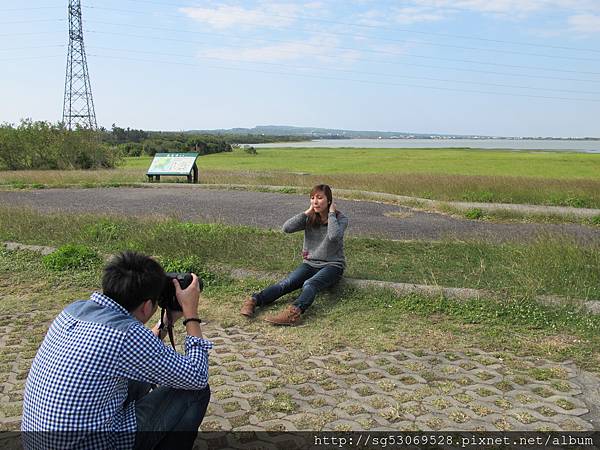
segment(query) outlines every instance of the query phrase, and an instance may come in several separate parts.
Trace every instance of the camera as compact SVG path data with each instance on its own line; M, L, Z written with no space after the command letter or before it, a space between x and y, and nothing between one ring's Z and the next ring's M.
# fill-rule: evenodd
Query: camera
M178 281L182 290L187 288L192 283L193 279L191 273L184 273L170 272L166 274L166 281L162 292L158 300L158 304L161 308L173 311L181 311L182 309L178 301L177 302L175 287L172 281L174 278ZM202 279L198 277L199 290L203 291L203 283Z

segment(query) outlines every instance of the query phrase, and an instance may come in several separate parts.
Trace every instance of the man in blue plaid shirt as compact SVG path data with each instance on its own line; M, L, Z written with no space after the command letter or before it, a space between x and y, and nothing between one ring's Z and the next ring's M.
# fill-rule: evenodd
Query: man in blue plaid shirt
M159 322L152 330L144 326L155 313L159 296L168 280L162 267L153 259L135 252L123 252L105 267L102 283L103 293L93 293L89 300L77 301L66 307L52 324L32 364L25 387L22 424L24 446L29 449L106 448L148 449L155 448L191 448L211 397L208 382L208 350L213 347L210 341L203 339L197 312L200 292L198 278L193 274L192 284L183 291L176 280L172 280L182 312L173 311L171 320L175 322L183 316L186 329L185 356L162 343L164 336Z

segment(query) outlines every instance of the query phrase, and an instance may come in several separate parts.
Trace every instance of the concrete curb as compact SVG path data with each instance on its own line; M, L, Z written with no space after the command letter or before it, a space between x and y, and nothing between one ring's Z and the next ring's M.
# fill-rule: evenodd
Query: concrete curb
M53 247L22 244L14 242L2 242L2 246L8 250L27 250L41 253L42 255L46 255L52 253L57 249Z
M373 288L392 290L399 296L414 294L460 301L483 298L499 300L503 298L499 292L468 288L460 288L418 284L348 278L344 277L340 284L364 289ZM534 298L541 303L552 306L579 305L585 310L592 314L600 314L600 301L595 300L569 299L559 296L541 295ZM234 279L254 278L261 280L268 280L280 278L286 275L281 272L270 272L245 269L233 269L224 265L216 265L222 272L229 272L229 276ZM2 246L8 250L27 250L37 252L46 255L55 251L55 247L22 244L14 242L2 242Z
M450 287L372 280L355 279L344 277L340 284L364 289L373 288L392 290L399 296L418 294L430 297L435 297L458 301L483 298L500 300L504 298L501 293L479 289ZM559 296L545 295L535 296L536 301L551 306L580 305L583 309L592 314L600 314L600 301L594 300L570 299ZM233 269L222 267L225 271L229 270L231 277L235 279L253 278L261 280L269 280L281 278L286 274L279 272L267 272L244 269Z

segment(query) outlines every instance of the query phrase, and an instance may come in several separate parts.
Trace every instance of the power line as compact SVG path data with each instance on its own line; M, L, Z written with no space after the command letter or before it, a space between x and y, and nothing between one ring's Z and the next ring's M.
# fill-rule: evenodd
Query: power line
M142 62L171 64L195 67L202 69L210 68L224 70L264 73L264 74L307 77L339 81L347 81L368 84L409 87L459 92L476 93L490 95L508 96L543 99L590 102L600 103L600 99L575 98L524 94L485 91L424 85L366 80L344 78L330 77L321 75L305 74L298 74L283 72L278 72L244 68L244 69L219 66L209 66L186 63L181 63L170 61L161 61L138 58L127 58L112 56L107 56L95 54L90 56L103 58Z
M0 37L11 36L9 37L17 36L32 35L45 34L60 33L64 33L64 29L60 31L39 31L35 32L15 33L6 33L0 34Z
M430 32L394 27L386 27L338 21L309 16L296 15L292 16L260 12L264 17L276 17L288 19L296 19L307 20L375 30L380 31L390 30L408 33L431 36L448 37L468 40L525 46L561 50L565 50L587 52L600 53L600 50L594 49L544 44L529 43L520 41L514 41L445 33ZM198 6L193 4L176 4L146 0L121 0L130 2L154 4L159 5L177 7L193 7ZM40 7L6 8L0 9L1 12L24 11L46 9L62 9L62 6L44 6ZM83 5L84 8L110 10L110 8ZM129 12L139 14L146 14L139 11L112 9L116 11ZM172 14L169 16L181 17L181 15ZM386 38L375 38L381 40L390 40Z
M374 38L369 36L353 35L346 33L339 33L305 30L297 30L293 28L286 28L292 31L309 31L315 34L324 34L346 36L365 37L369 39L400 43L415 43L428 45L461 49L482 51L489 52L496 52L508 54L514 54L524 56L530 56L547 58L571 60L597 62L597 58L588 58L568 56L561 56L522 52L498 49L488 49L473 47L468 47L449 44L443 44L431 42L415 41L384 38ZM86 8L112 11L119 12L126 12L140 14L146 14L138 11L125 10L112 8L90 6L86 6ZM209 33L207 32L185 31L196 33L229 36L229 34L213 32ZM152 28L164 31L177 32L181 32L181 30L165 29L158 27L152 27ZM136 26L127 24L128 27L137 28L143 28L143 26ZM105 23L107 22L91 21L91 23ZM180 15L168 15L172 16L181 17Z
M593 72L577 70L560 69L508 64L485 62L473 60L439 57L411 54L407 54L378 50L359 49L346 47L339 47L338 45L337 49L344 50L357 51L403 57L408 57L424 59L441 60L445 61L467 63L499 67L506 67L522 69L569 73L585 74L590 75L600 75L600 72ZM171 41L201 44L205 44L205 42L171 38L167 38L121 33L115 33L93 30L89 30L90 33L111 34L147 39ZM288 43L289 41L249 37L244 37L242 39L269 42ZM298 45L317 48L323 48L320 45L303 42ZM151 27L137 26L137 28L142 28L161 29L156 27ZM212 33L192 32L193 33L199 33L208 34L214 36ZM163 31L177 31L171 30L163 29ZM233 46L229 44L220 44L227 46ZM113 25L118 25L116 24L107 23Z
M0 25L21 24L26 23L49 22L65 22L65 19L36 19L32 20L18 21L0 22Z
M365 62L392 65L410 66L449 70L473 73L480 73L505 76L519 77L524 78L543 79L565 81L585 82L592 83L600 83L600 80L596 80L576 78L555 77L551 76L537 75L481 70L470 68L441 66L413 63L410 64L396 61L361 58L360 61ZM155 39L172 40L176 42L183 42L189 44L203 44L206 42L196 41L189 41L172 38L166 38L150 37L150 39ZM221 44L222 46L236 48L246 48L244 45L230 44ZM91 31L91 33L121 35L119 33L96 31ZM145 36L139 35L127 35L131 37L146 38ZM321 54L313 53L308 55L321 56ZM566 71L568 72L581 73L578 71ZM551 69L541 69L544 70L553 70Z
M532 86L524 86L496 83L491 83L472 81L446 79L420 76L414 76L384 73L360 71L341 69L329 68L326 70L331 71L363 75L423 80L475 85L498 87L533 90L542 91L574 93L592 95L600 95L600 91L586 91L566 89L547 88L543 88ZM143 51L135 50L133 51L120 49L101 47L92 47L90 48L101 49L112 51L117 51L176 57L183 57L188 58L191 56L178 54ZM261 62L260 64L280 67L292 69L311 70L322 70L318 68L286 64ZM248 63L248 61L228 58L222 58L211 56L200 56L198 58L222 61L242 63Z
M206 67L220 70L247 71L275 75L296 76L377 85L400 86L449 91L532 98L573 101L600 102L600 99L588 98L578 98L544 95L535 95L438 86L392 82L391 81L345 78L315 73L310 74L256 69L215 66L202 66L198 64L99 55L95 54L94 57L154 63L167 63L202 68ZM600 92L563 89L556 89L508 84L479 82L430 77L359 71L329 67L328 71L348 74L424 80L434 82L466 84L514 89L523 89L539 91L560 92L590 95L599 95ZM409 54L389 51L336 46L336 49L365 53L373 53L401 57L434 59L447 61L554 72L600 75L600 73L506 64ZM246 35L242 37L224 33L194 31L96 21L90 21L94 23L115 26L163 31L170 33L190 33L266 42L278 42L288 43L288 40L259 38ZM497 72L421 65L427 67L504 75L591 82L596 83L600 81L526 75L504 74ZM89 31L93 33L109 34L147 39L182 42L190 44L206 44L206 42L119 33L114 33L99 31ZM552 57L554 56L529 53L431 43L423 44L463 49L507 53L531 56ZM391 42L412 42L408 40L401 40L328 32L318 32L310 30L301 30L313 33L336 36L351 36ZM259 64L291 69L319 71L323 69L270 62L260 62ZM212 56L203 56L202 59L254 64L245 60L221 58ZM38 20L7 22L0 24L63 21L65 19L41 19ZM133 53L142 53L175 57L190 57L183 55L132 50ZM10 60L51 58L56 57L51 55L29 57L6 58ZM100 9L124 12L140 12L90 6L91 9ZM0 36L13 36L21 34L45 34L53 32L37 32L35 33L9 33ZM299 45L321 49L322 45L303 42ZM29 48L64 47L64 45L21 47L21 49ZM568 59L586 61L596 61L598 59L562 57ZM389 64L402 64L394 61L381 61L371 60L369 61ZM112 51L129 51L102 47L96 47ZM160 3L141 0L127 0L149 3ZM224 46L237 47L233 44L219 44ZM24 9L46 9L42 7ZM275 17L279 15L264 15ZM0 49L4 51L11 49ZM417 66L418 64L407 64Z
M50 48L61 47L65 47L65 45L63 44L55 44L57 45L53 45L33 46L22 47L6 48L0 48L0 51L9 51L18 50L31 49Z
M593 75L600 75L600 73L587 71L576 70L554 69L540 67L517 65L492 63L473 60L436 57L406 53L387 52L380 50L375 50L346 47L338 47L342 49L353 51L382 53L397 56L426 59L441 60L455 62L485 65L515 68L533 70L554 71L566 73L573 73ZM239 37L223 33L210 33L186 30L179 30L157 27L139 26L129 24L125 25L130 28L141 28L165 31L170 32L187 33L204 34L213 36L218 35L229 37L238 38ZM290 42L282 40L250 37L250 39L267 42ZM108 8L89 6L88 8L140 13L137 11L121 10ZM495 50L487 50L478 48L455 46L450 47L488 51L497 51ZM100 21L93 21L91 22L118 26L122 24ZM339 35L347 36L343 33L320 32L320 34ZM585 60L596 61L595 59L581 58L577 58ZM403 41L387 39L390 41L401 42ZM149 3L164 4L159 2L151 2ZM447 44L431 44L444 46ZM547 57L550 55L537 55ZM248 35L243 37L248 40ZM305 42L304 45L312 45ZM180 17L178 14L173 16ZM520 51L515 53L522 54ZM34 33L25 33L29 35ZM498 51L504 52L503 49Z
M423 35L438 36L446 38L450 37L468 40L516 45L563 50L581 51L586 52L600 53L600 50L565 46L557 46L545 44L537 44L518 41L513 41L452 34L420 31L403 28L393 27L385 27L345 22L308 16L297 15L291 16L261 12L261 14L267 17L276 17L290 19L297 19L308 20L354 27L372 29L379 31L384 30L390 30ZM188 4L184 5L180 4L176 4L147 0L123 0L128 2L153 4L176 7L193 7L198 5Z
M0 58L0 61L2 61L25 60L32 59L32 60L39 59L64 58L64 55L40 55L38 56L24 56L16 57Z
M4 12L21 11L37 10L42 9L56 9L61 8L59 9L64 9L64 6L43 6L41 7L35 7L15 8L11 8L3 9L5 8L0 9L0 11Z

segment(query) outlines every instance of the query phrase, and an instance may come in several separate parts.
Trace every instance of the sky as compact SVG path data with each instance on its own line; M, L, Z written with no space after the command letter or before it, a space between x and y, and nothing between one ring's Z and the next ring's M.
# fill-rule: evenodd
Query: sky
M262 0L250 1L138 0L81 0L85 48L98 125L151 130L181 130L286 125L361 130L512 136L600 137L600 0L317 0L295 1ZM0 7L0 123L15 124L25 118L57 122L62 118L68 38L68 0L1 0Z

